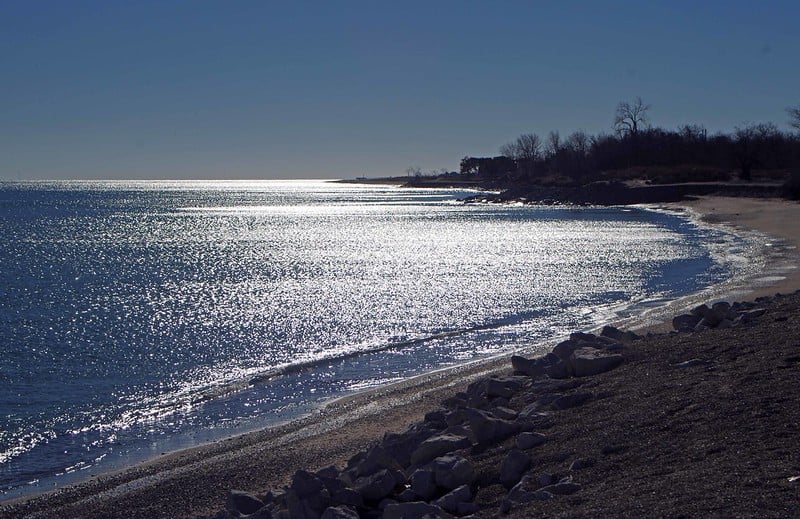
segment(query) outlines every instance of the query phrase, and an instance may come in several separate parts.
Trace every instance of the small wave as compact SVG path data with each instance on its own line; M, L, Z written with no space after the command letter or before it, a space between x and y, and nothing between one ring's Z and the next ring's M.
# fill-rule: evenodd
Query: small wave
M266 383L280 377L294 374L313 369L326 364L343 361L362 356L391 351L397 351L429 342L466 335L477 332L517 325L542 314L542 310L533 310L498 319L492 322L460 329L440 331L429 335L392 342L385 343L371 347L360 349L289 364L269 369L249 379L250 386Z

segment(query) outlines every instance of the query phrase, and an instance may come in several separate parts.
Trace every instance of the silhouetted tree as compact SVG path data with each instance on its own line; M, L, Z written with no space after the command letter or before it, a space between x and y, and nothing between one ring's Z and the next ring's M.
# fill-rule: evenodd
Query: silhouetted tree
M740 168L742 180L751 180L755 169L772 170L768 178L779 178L794 170L795 185L800 185L800 133L781 132L773 123L751 124L735 128L735 132L710 135L702 125L687 124L672 130L649 126L647 119L648 106L638 97L633 103L619 103L615 118L616 133L591 136L579 130L563 139L557 131L550 132L544 140L535 134L525 134L500 148L501 157L463 157L460 172L466 175L476 175L500 185L508 181L535 180L535 173L551 172L554 176L546 181L557 181L564 176L583 182L605 178L643 178L659 183L694 181L718 181L728 179L732 167ZM793 127L800 130L800 106L786 108Z
M569 135L562 146L561 152L559 153L560 171L565 174L575 179L584 176L590 172L590 163L591 141L590 137L582 130L578 130Z
M540 158L541 154L542 142L539 136L533 133L520 135L515 141L506 144L500 147L500 151L501 155L512 158L516 160L530 161L534 161Z
M800 105L796 106L787 108L787 112L790 116L789 125L798 130L800 130Z
M516 163L518 171L528 178L532 177L535 171L537 161L542 160L542 140L537 134L532 133L520 135L515 141L506 144L500 147L500 151L501 155L514 159Z
M516 162L512 158L503 156L489 158L483 157L465 157L461 160L460 171L462 174L475 175L488 179L496 179L505 175L513 171L517 168Z
M460 164L459 172L463 175L473 175L477 173L478 164L475 158L467 156L461 159Z
M583 155L587 155L591 148L591 137L583 130L578 130L569 135L566 141L566 147L571 150L579 153Z
M707 130L704 126L696 124L686 124L678 128L678 132L682 138L690 142L703 141L707 139Z
M774 148L775 141L779 138L780 133L776 126L772 123L763 123L759 124L752 124L742 127L735 127L735 149L734 154L740 168L742 179L748 181L752 180L752 172L753 168L761 164L762 156L766 148L770 147Z
M411 166L406 169L406 175L409 177L421 177L422 175L422 169L418 166Z
M648 121L647 116L647 111L652 107L649 105L645 105L640 97L637 97L633 103L624 102L620 102L617 107L614 120L614 128L617 133L622 136L627 135L636 136L642 127L647 125Z
M547 158L553 158L557 156L562 149L560 135L558 131L551 131L547 137L547 141L545 145L545 154Z

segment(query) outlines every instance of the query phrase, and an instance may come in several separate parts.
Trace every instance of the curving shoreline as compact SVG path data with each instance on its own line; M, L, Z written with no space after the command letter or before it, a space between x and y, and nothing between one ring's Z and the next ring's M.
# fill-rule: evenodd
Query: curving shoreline
M316 471L298 470L285 488L256 493L230 491L225 509L214 515L215 519L247 517L438 517L664 515L730 515L795 516L800 507L794 499L800 468L787 452L800 436L800 409L790 404L799 385L800 349L794 340L800 327L795 315L800 296L799 292L745 303L702 305L672 321L677 333L642 336L607 326L600 335L576 332L539 358L512 357L513 372L485 376L448 398L401 434L386 434L379 442L351 457L345 466L329 466ZM770 340L754 347L752 340L766 337ZM624 484L607 484L622 475ZM669 481L671 488L659 488Z
M54 513L73 516L186 516L209 515L223 506L227 490L233 487L256 491L285 485L298 467L317 468L331 464L342 465L352 454L369 446L385 432L398 432L423 418L426 411L470 381L486 374L508 370L507 361L496 359L484 364L454 368L337 401L319 413L292 423L172 454L118 473L102 475L88 482L51 493L1 505L0 516L48 515ZM752 228L786 240L796 247L800 233L800 206L784 201L709 198L676 205L686 206L704 214L711 222ZM800 274L795 271L780 282L752 288L750 294L738 298L749 299L765 293L793 291L800 287Z

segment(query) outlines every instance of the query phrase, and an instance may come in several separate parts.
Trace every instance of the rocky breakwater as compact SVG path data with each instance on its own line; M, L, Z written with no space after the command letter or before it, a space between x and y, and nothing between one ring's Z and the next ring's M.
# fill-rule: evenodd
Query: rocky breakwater
M696 470L683 467L684 456L675 461L669 442L678 437L687 441L687 453L702 447L706 456L725 451L725 440L716 437L718 430L706 431L711 436L694 438L692 431L701 430L690 413L707 402L729 385L704 377L702 373L741 378L737 370L744 355L752 355L751 336L739 331L743 345L732 345L730 335L736 328L749 329L767 320L779 328L788 318L785 310L770 314L776 303L798 308L798 293L790 298L759 298L755 302L703 304L673 319L673 333L643 336L608 326L599 334L574 333L541 358L512 357L508 374L480 379L447 399L404 432L388 434L369 450L354 455L343 469L332 466L314 472L296 471L290 484L282 490L259 495L231 490L226 508L214 518L386 518L527 516L536 505L536 515L572 515L575 506L588 506L581 493L592 495L591 501L605 494L614 495L633 491L633 480L622 483L624 490L614 490L596 476L618 477L621 456L646 473ZM665 437L641 441L655 443L643 451L624 431L632 426L649 427L653 424ZM670 420L654 418L661 410L638 402L652 393L655 386L661 389ZM745 364L751 383L761 363L771 371L772 357L766 354ZM632 374L609 384L610 371L628 362ZM762 406L769 395L747 394L758 401L749 411L767 417ZM694 343L705 356L687 357L683 350ZM793 367L800 357L789 355L778 368ZM715 329L728 339L720 343L704 332ZM672 468L649 466L656 459L666 459ZM629 402L623 410L607 403L615 399ZM656 374L649 371L651 364L671 371ZM656 353L652 344L676 347ZM692 387L697 392L695 404L687 400ZM589 419L608 420L606 425L585 422ZM603 410L598 419L590 407ZM632 415L618 424L620 415ZM720 411L720 420L731 412ZM786 481L800 481L798 475Z
M720 329L733 328L751 323L767 311L758 304L768 302L771 298L760 298L753 302L736 302L732 304L723 301L715 303L710 307L706 304L695 307L691 312L674 317L672 321L673 328L679 332L703 331L709 329Z
M536 452L544 443L558 441L546 432L565 410L586 405L605 396L592 390L588 382L594 377L615 368L625 361L625 351L639 336L607 326L600 335L574 333L545 356L531 359L515 355L511 360L513 372L506 376L495 376L479 380L443 402L440 408L427 413L424 420L401 433L386 434L377 445L352 457L343 469L331 466L315 472L301 470L295 473L290 484L280 491L257 495L239 491L230 491L226 509L215 515L217 519L246 517L254 519L277 517L325 519L379 517L394 518L466 516L481 512L506 513L521 503L551 500L581 491L580 469L593 465L594 459L563 455L563 470L557 472L539 471Z

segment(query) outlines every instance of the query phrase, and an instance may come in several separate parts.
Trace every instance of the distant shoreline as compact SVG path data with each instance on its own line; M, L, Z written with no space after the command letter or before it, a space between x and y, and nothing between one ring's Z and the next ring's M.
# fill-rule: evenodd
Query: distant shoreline
M351 184L396 185L412 188L463 188L476 189L493 193L476 195L464 200L469 203L483 202L496 203L519 202L544 205L566 204L577 205L626 205L668 203L680 202L688 198L708 196L758 198L780 198L784 193L784 185L779 182L702 182L667 184L647 184L636 181L624 182L600 181L582 185L547 185L499 184L477 180L466 180L459 177L384 177L337 180L336 182Z
M223 507L226 489L237 488L256 490L286 483L292 472L301 467L319 467L332 463L340 464L356 451L369 445L385 430L399 430L421 419L427 410L470 380L506 369L505 357L439 371L342 399L313 415L282 425L174 453L114 473L104 474L83 483L44 494L26 497L0 504L0 515L13 517L38 513L45 515L53 513L86 517L123 515L132 517L154 515L159 507L174 506L173 515L186 516L210 513ZM795 249L786 259L787 263L799 264L797 251L800 244L800 205L782 200L709 197L693 201L670 204L673 208L687 208L707 222L742 230L749 229L775 236ZM737 298L750 299L759 295L800 290L800 272L796 269L782 280L775 280L737 292ZM259 466L257 471L247 468Z

